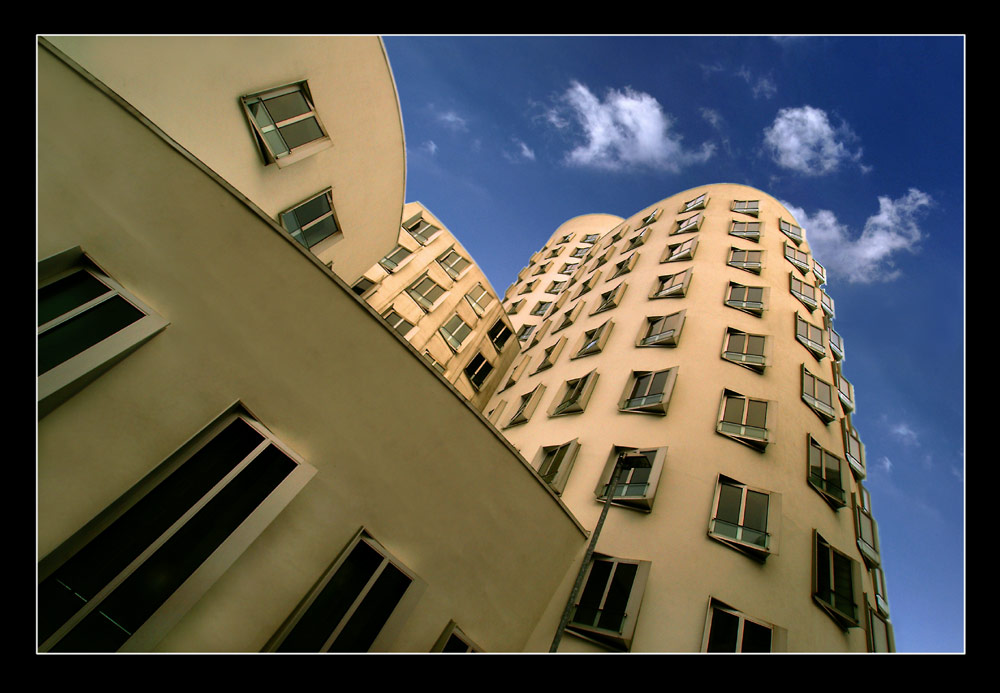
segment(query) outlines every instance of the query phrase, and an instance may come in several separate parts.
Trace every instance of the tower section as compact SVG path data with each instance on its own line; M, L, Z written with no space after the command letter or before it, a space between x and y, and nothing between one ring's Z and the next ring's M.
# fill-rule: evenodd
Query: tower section
M778 201L755 188L720 183L682 191L624 218L598 214L576 217L559 227L507 291L503 303L522 348L484 411L587 527L594 528L609 496L612 504L574 603L560 650L703 651L879 651L893 648L876 527L865 482L864 448L856 428L854 390L844 373L844 341L834 329L835 304L825 291L826 269L812 256L805 231ZM614 487L610 484L618 461L626 461Z

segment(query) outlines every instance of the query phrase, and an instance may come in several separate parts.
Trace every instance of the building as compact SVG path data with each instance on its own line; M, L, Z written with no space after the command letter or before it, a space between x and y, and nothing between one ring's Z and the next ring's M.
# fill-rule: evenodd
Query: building
M42 38L38 51L38 399L37 456L38 644L39 651L251 652L272 651L523 651L555 594L574 574L586 542L586 531L542 480L470 402L290 230L266 209L183 144L101 79ZM402 133L397 107L391 103L389 123L373 150L398 148L381 171L349 159L325 172L333 181L354 176L356 190L403 179ZM372 246L358 276L396 243L402 218L403 188L369 216L391 222L391 236ZM204 92L226 91L230 107L239 115L246 84L223 71L202 73ZM181 41L179 62L163 59L142 87L193 61L192 51L218 52L212 42ZM314 79L294 49L283 70L269 62L263 83ZM377 38L373 48L358 69L388 76ZM250 157L248 179L269 174L277 165ZM257 145L245 120L230 121L251 151ZM361 108L349 129L370 138L368 117ZM307 159L285 168L271 183L279 185ZM275 199L303 194L267 189ZM234 57L261 44L250 38ZM344 200L347 209L371 200Z
M378 38L240 37L52 37L38 40L38 648L43 651L257 652L266 651L548 651L579 574L584 576L559 651L696 652L706 650L862 651L892 649L892 635L852 390L822 266L811 256L805 232L775 199L751 187L721 183L675 194L625 219L607 214L581 215L560 226L500 299L454 234L420 203L404 204L405 140L391 70ZM609 495L611 502L593 560L584 566L585 550ZM353 94L351 109L337 108L344 93ZM611 484L619 459L628 470Z
M559 651L859 651L892 649L892 636L870 496L864 487L864 449L854 423L855 395L845 374L844 344L834 327L834 302L822 288L827 276L791 214L769 195L748 186L719 183L679 192L625 218L585 214L561 225L506 292L504 302L523 350L487 409L492 419L588 528L596 526L618 458L625 453L645 458L645 464L622 471L582 592Z

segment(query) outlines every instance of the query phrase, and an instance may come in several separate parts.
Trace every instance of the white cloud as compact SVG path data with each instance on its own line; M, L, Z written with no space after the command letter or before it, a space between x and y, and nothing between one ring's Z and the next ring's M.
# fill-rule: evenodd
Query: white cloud
M508 151L503 151L502 153L505 158L512 162L517 162L522 160L535 161L535 152L521 140L515 137L511 137L512 141L517 149L516 153L512 153Z
M860 235L855 237L844 224L840 223L832 211L821 210L809 215L802 209L783 203L806 231L811 250L823 263L833 280L841 277L852 283L888 282L899 276L899 270L895 268L894 261L900 251L916 252L923 235L918 224L919 217L934 203L929 195L912 187L905 195L895 200L885 196L878 196L879 211L868 218Z
M883 455L878 461L878 469L883 472L887 475L892 471L893 464L889 458Z
M428 152L429 154L434 155L438 149L438 145L432 140L428 140L421 145L421 148Z
M686 165L706 161L714 153L714 145L705 142L698 151L686 150L681 143L682 137L671 131L673 121L653 96L627 87L623 90L609 90L603 102L585 86L575 81L560 97L558 105L546 113L547 121L563 131L572 123L582 130L585 142L571 150L566 156L567 163L579 166L615 170L638 167L676 172Z
M750 85L754 98L759 98L763 97L770 100L777 92L777 87L773 80L769 77L758 76L754 77L747 67L742 67L737 71L737 75L741 77Z
M890 428L890 432L899 438L904 443L908 445L918 445L918 439L917 434L906 422L901 422L894 425Z
M709 123L714 128L718 130L723 122L724 120L720 113L717 110L705 107L701 107L700 113L705 121Z
M786 108L779 111L771 126L764 131L765 144L775 162L780 166L805 175L824 175L836 171L843 162L861 162L861 148L851 152L846 143L853 143L857 138L846 124L833 128L825 111L808 106L798 108Z
M453 131L465 131L468 129L466 120L460 116L453 110L449 110L436 115L437 120Z

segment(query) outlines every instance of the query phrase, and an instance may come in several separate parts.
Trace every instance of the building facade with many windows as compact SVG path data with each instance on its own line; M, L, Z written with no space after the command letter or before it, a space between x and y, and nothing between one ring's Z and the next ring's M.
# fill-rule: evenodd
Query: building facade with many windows
M578 216L559 227L507 291L504 300L522 349L487 409L488 415L587 527L594 527L609 496L612 505L570 619L560 650L703 651L885 651L892 642L875 522L865 480L864 448L855 425L855 396L846 375L844 344L835 329L834 301L825 291L826 273L791 214L769 195L743 185L717 184L677 193L623 219L601 215ZM643 462L623 469L611 489L613 469L622 456Z

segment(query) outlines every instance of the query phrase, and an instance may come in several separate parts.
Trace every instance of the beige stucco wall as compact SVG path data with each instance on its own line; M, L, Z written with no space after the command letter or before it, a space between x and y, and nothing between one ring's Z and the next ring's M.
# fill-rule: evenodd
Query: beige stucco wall
M374 36L325 37L286 36L51 36L44 38L141 112L166 134L234 186L271 218L331 186L334 208L342 232L321 242L311 250L350 284L394 245L405 193L405 150L401 115L393 77L381 39ZM240 102L240 96L307 79L319 115L333 146L284 168L264 165Z
M157 647L163 651L258 651L361 526L365 528L427 585L409 618L390 637L377 640L374 649L427 652L451 618L487 651L520 651L586 540L581 527L507 443L362 301L316 259L264 219L214 176L187 158L42 47L39 51L38 259L77 245L117 280L170 322L167 328L38 423L37 551L42 559L238 399L317 472L301 492Z
M784 257L783 244L788 238L778 230L778 219L795 220L771 195L742 185L717 184L684 191L648 206L624 221L631 231L653 210L661 208L632 272L610 280L614 264L629 255L619 252L600 270L605 274L588 294L568 300L545 319L528 315L538 300L553 300L545 291L570 253L591 227L592 217L573 219L560 226L506 295L505 304L526 299L512 321L516 327L526 323L553 323L548 335L525 352L532 360L517 385L496 394L487 409L506 400L507 415L498 422L506 437L531 461L541 447L577 439L581 447L561 497L587 527L595 526L602 506L593 495L613 445L669 448L652 513L612 507L597 551L653 562L640 613L633 651L697 651L701 648L710 596L720 599L750 615L787 630L787 647L794 651L865 651L864 627L842 631L811 599L813 530L859 562L850 494L857 487L844 461L845 481L850 478L848 506L835 512L807 482L807 433L842 458L844 447L839 420L825 425L801 399L801 365L833 385L832 357L818 361L795 339L794 318L796 311L822 326L822 309L811 314L789 291L789 271L806 280ZM719 473L781 495L780 548L762 564L706 536ZM724 387L776 403L772 441L763 454L715 432ZM620 412L618 408L632 371L657 371L676 366L680 369L666 416ZM721 359L726 327L769 336L768 367L763 375ZM694 214L681 212L684 203L705 192L709 198L694 260L660 263L666 244L690 239L694 234L668 235L678 221ZM679 345L674 348L637 348L636 340L648 316L665 315L687 309ZM547 416L564 383L595 369L600 377L584 413L555 417ZM771 288L768 306L762 318L723 306L729 281ZM753 220L730 211L732 200L760 200L761 242L741 240L728 234L732 219ZM656 277L690 268L695 268L684 298L649 299ZM610 319L615 324L602 353L573 359L584 333ZM543 398L527 424L503 428L521 397L541 383L547 387ZM759 276L726 265L732 247L765 250L765 266ZM554 367L533 375L543 350L564 335L569 339ZM628 285L619 307L591 316L602 294L622 282ZM547 273L533 277L532 270L567 233L576 233ZM579 300L587 304L574 325L552 334L562 317ZM560 649L590 651L597 647L577 638L566 637ZM568 290L574 295L595 265L588 260ZM521 295L524 283L540 277L536 290ZM864 590L872 600L870 578L864 570ZM548 642L544 633L532 641L536 647ZM630 232L616 246L624 249ZM603 253L608 236L597 243Z

